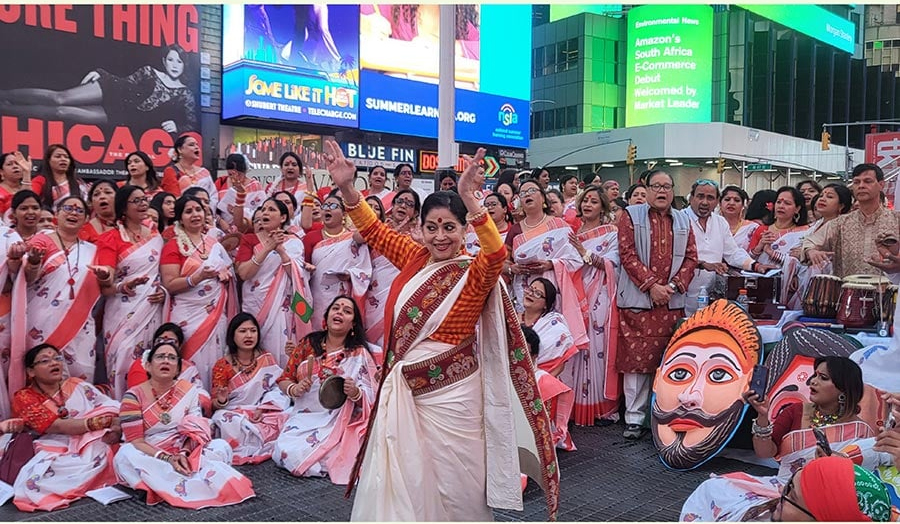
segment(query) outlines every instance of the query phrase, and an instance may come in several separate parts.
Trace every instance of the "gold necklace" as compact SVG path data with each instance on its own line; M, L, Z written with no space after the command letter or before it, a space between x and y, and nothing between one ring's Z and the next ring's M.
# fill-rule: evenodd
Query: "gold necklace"
M545 222L547 218L548 215L544 214L543 216L537 224L533 225L529 224L527 221L527 217L522 220L523 223L526 227L531 228L535 228L539 226Z
M323 237L328 238L333 238L341 236L346 230L346 229L342 227L341 231L339 233L333 234L327 232L324 228L321 230Z

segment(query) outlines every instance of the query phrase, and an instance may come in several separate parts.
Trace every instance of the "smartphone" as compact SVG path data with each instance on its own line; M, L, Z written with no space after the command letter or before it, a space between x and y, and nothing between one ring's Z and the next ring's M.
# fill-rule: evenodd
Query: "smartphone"
M817 427L813 427L812 429L816 439L818 446L822 448L823 451L827 456L831 456L833 452L831 448L827 438L823 430Z
M758 364L754 366L752 373L749 389L753 390L759 397L759 402L763 402L765 399L767 386L768 374L769 370L767 366Z

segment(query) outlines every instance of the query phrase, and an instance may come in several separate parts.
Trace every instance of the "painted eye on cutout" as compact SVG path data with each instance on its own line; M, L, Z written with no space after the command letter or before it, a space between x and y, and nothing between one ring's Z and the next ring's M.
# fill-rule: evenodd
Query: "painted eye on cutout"
M721 368L717 368L710 371L708 375L711 382L716 383L722 383L727 382L734 378L732 374L726 370Z
M688 369L682 368L676 368L668 373L668 378L675 382L682 382L688 380L694 376Z

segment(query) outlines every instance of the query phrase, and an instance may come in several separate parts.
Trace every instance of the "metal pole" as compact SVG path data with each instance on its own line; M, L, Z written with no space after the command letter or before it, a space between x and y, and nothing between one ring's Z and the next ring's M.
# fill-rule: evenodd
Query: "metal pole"
M440 9L439 40L439 94L438 107L439 111L438 142L438 167L448 167L452 168L457 165L458 153L458 145L455 141L455 54L456 6L452 4L441 4Z

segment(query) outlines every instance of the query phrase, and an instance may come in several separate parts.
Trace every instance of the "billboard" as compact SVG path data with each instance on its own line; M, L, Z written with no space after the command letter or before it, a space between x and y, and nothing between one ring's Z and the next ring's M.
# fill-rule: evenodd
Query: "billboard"
M167 153L178 136L184 133L195 133L199 141L199 67L200 17L195 5L0 5L0 48L8 51L4 56L4 74L0 74L0 151L20 150L38 160L49 144L62 143L71 150L80 176L91 178L117 177L126 175L123 159L130 152L140 150L150 155L155 165L161 167L170 162Z
M738 6L796 31L797 31L848 53L854 53L856 34L856 27L851 21L834 14L819 6L808 4L774 5L763 4L753 5L742 5Z
M531 79L531 5L456 5L456 141L527 148L530 127L529 110ZM364 5L360 7L360 75L361 97L359 119L360 129L433 138L437 137L438 119L438 50L439 5ZM513 39L508 28L517 29Z
M660 123L709 122L711 118L713 10L707 5L647 5L631 9L628 14L626 101L626 127Z
M893 209L897 209L900 192L900 186L897 182L896 174L900 169L900 132L886 132L884 133L871 133L866 135L865 162L878 165L885 173L887 181L884 188L884 193L888 198Z
M552 22L582 13L589 13L599 15L604 15L619 17L623 9L622 4L568 4L554 3L550 5L550 14L549 21ZM610 13L617 13L614 15L610 15Z
M255 4L248 5L224 4L223 9L223 90L222 115L225 119L248 116L317 124L357 127L359 86L359 11L357 6L324 4L309 5Z

